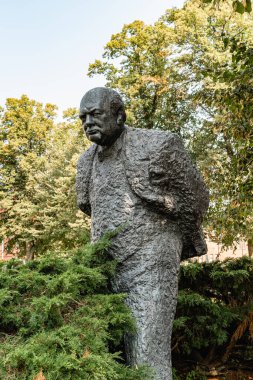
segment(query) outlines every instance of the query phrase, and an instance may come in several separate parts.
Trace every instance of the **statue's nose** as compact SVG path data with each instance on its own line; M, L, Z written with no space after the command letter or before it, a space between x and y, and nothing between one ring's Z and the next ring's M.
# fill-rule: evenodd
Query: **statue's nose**
M86 122L85 120L86 125L92 125L93 123L93 119L92 115L87 114L86 117Z

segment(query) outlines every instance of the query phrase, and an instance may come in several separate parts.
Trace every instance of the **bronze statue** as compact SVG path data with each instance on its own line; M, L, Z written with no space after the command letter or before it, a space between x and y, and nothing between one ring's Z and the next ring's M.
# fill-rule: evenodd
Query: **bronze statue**
M172 326L176 305L179 265L181 259L206 254L206 245L202 234L201 223L208 206L208 192L200 175L187 154L179 137L173 133L156 130L133 129L125 125L126 118L123 101L116 91L106 88L96 88L87 92L81 100L80 115L86 135L94 144L82 154L78 162L77 183L78 206L85 213L92 216L92 241L99 239L106 231L116 229L124 224L124 230L113 239L111 253L119 263L113 286L114 292L123 292L128 294L126 301L132 311L136 321L137 334L126 336L125 341L127 358L129 365L148 364L156 370L156 380L171 380L171 356L170 347Z

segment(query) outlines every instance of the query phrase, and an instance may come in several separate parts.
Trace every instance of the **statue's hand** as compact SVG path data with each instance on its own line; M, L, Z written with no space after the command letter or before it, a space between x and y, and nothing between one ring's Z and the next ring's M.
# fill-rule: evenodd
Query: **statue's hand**
M164 204L166 211L170 213L171 215L171 216L175 217L179 214L178 213L177 203L174 196L168 195L166 196L164 196Z
M153 186L157 186L161 187L166 184L167 180L167 177L165 172L161 168L153 167L150 166L149 171L149 178L150 182Z
M153 193L149 192L151 193L145 194L145 200L152 204L156 205L158 209L159 209L164 212L170 216L174 218L178 215L178 211L176 202L175 198L171 195L163 196L158 194L154 192Z

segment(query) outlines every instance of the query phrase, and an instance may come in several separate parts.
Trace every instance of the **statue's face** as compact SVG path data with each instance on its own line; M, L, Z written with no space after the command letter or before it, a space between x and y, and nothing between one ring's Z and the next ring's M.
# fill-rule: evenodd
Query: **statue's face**
M103 93L89 91L83 98L81 102L80 109L80 117L85 132L88 139L93 142L99 145L106 146L110 146L117 138L120 134L122 130L122 125L117 122L118 116L112 113L110 105L109 100Z

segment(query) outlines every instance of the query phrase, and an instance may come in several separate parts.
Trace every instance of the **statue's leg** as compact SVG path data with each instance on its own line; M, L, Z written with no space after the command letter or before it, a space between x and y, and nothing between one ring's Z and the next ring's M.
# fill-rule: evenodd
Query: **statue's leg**
M177 236L170 236L170 239L162 242L161 239L144 244L137 254L132 257L121 266L118 276L120 284L125 284L128 289L128 296L126 301L131 309L136 321L137 333L133 335L126 336L126 353L129 364L134 365L146 364L154 368L156 374L154 380L172 380L171 365L171 339L172 327L176 306L178 283L178 276L180 260L180 255L182 247L181 239Z

